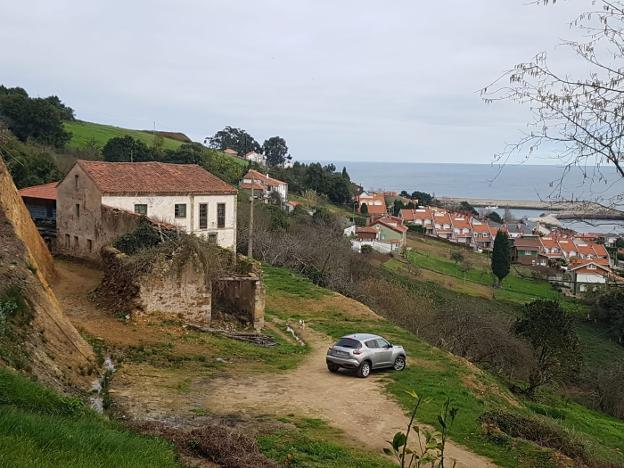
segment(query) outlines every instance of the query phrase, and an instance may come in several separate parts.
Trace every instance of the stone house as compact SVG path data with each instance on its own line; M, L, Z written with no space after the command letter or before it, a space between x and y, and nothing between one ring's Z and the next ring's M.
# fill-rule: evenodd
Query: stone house
M111 162L78 160L57 187L57 249L60 253L100 262L100 249L120 236L133 230L139 217L146 216L150 219L185 232L208 238L224 248L235 249L236 241L236 213L237 189L197 165L191 164L169 164L157 162ZM135 216L117 216L117 212L130 213Z

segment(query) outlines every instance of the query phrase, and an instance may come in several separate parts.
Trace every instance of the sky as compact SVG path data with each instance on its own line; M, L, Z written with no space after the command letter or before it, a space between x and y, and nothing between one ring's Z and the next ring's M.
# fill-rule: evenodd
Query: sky
M0 84L23 87L33 96L57 95L76 111L78 119L132 128L182 131L198 142L227 125L244 128L260 142L276 134L285 138L295 160L491 163L495 153L520 137L528 119L528 110L513 103L484 104L478 91L514 65L546 50L555 69L572 70L578 65L560 46L562 40L575 37L568 23L582 10L591 8L591 0L558 1L555 6L532 6L530 0L397 0L389 1L353 0L179 0L175 1L143 0L98 2L91 0L0 0Z

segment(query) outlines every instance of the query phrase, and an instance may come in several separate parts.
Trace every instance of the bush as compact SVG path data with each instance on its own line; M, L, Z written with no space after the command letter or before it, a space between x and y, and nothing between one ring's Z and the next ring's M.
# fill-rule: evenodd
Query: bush
M113 244L113 246L122 252L128 255L133 255L142 250L159 245L163 240L159 232L149 220L149 219L144 216L140 218L137 228L131 233L126 234L118 238Z
M528 416L501 410L486 411L478 420L487 428L490 434L495 435L498 430L511 437L524 439L538 444L543 447L554 449L575 460L585 462L592 466L592 458L585 442L566 430L539 417Z
M374 251L373 250L372 246L368 245L363 245L361 248L361 253L364 254L370 254Z
M426 228L423 226L408 224L407 226L409 231L421 234L425 234L426 232Z
M620 344L624 344L624 290L619 288L614 288L598 295L593 302L590 315L592 319L597 321L606 327L610 336Z

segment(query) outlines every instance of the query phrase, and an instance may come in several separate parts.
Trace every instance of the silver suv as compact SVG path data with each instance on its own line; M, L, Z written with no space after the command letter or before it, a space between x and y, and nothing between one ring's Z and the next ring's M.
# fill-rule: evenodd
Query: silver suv
M372 369L393 368L399 372L406 367L406 354L402 346L390 344L387 340L378 335L358 333L344 336L328 350L326 357L327 366L330 372L336 372L341 368L356 369L358 377L367 378Z

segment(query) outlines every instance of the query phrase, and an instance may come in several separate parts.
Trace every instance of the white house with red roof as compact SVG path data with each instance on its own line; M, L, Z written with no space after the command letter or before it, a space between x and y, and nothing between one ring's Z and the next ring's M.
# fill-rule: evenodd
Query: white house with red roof
M436 237L447 239L451 239L453 232L452 222L450 214L444 210L440 210L434 209L432 211L433 233Z
M453 213L451 216L451 221L452 229L451 240L458 243L471 245L472 241L473 234L472 232L471 217L464 214L457 213Z
M268 198L271 193L277 193L283 203L286 203L288 199L288 184L285 182L271 177L258 171L251 169L244 176L240 184L240 188L246 190L251 190L252 186L254 190L259 192L258 195L262 194L263 197Z
M373 217L386 215L388 213L383 193L371 193L363 192L355 197L358 212L362 212L362 206L366 204L366 210L369 217Z
M197 165L191 164L168 164L157 162L111 162L78 160L57 187L57 248L61 253L99 261L100 249L119 236L133 229L132 223L123 224L130 218L113 216L111 210L147 217L152 220L186 232L208 238L224 248L234 249L236 245L236 213L237 189Z
M400 216L403 220L405 224L409 224L423 227L425 229L425 233L432 234L434 229L432 217L432 212L430 208L426 207L421 207L413 209L400 209Z
M574 292L586 292L594 289L598 286L606 284L610 278L615 278L609 266L609 262L605 259L592 259L590 260L577 260L570 264L569 271L573 274Z

